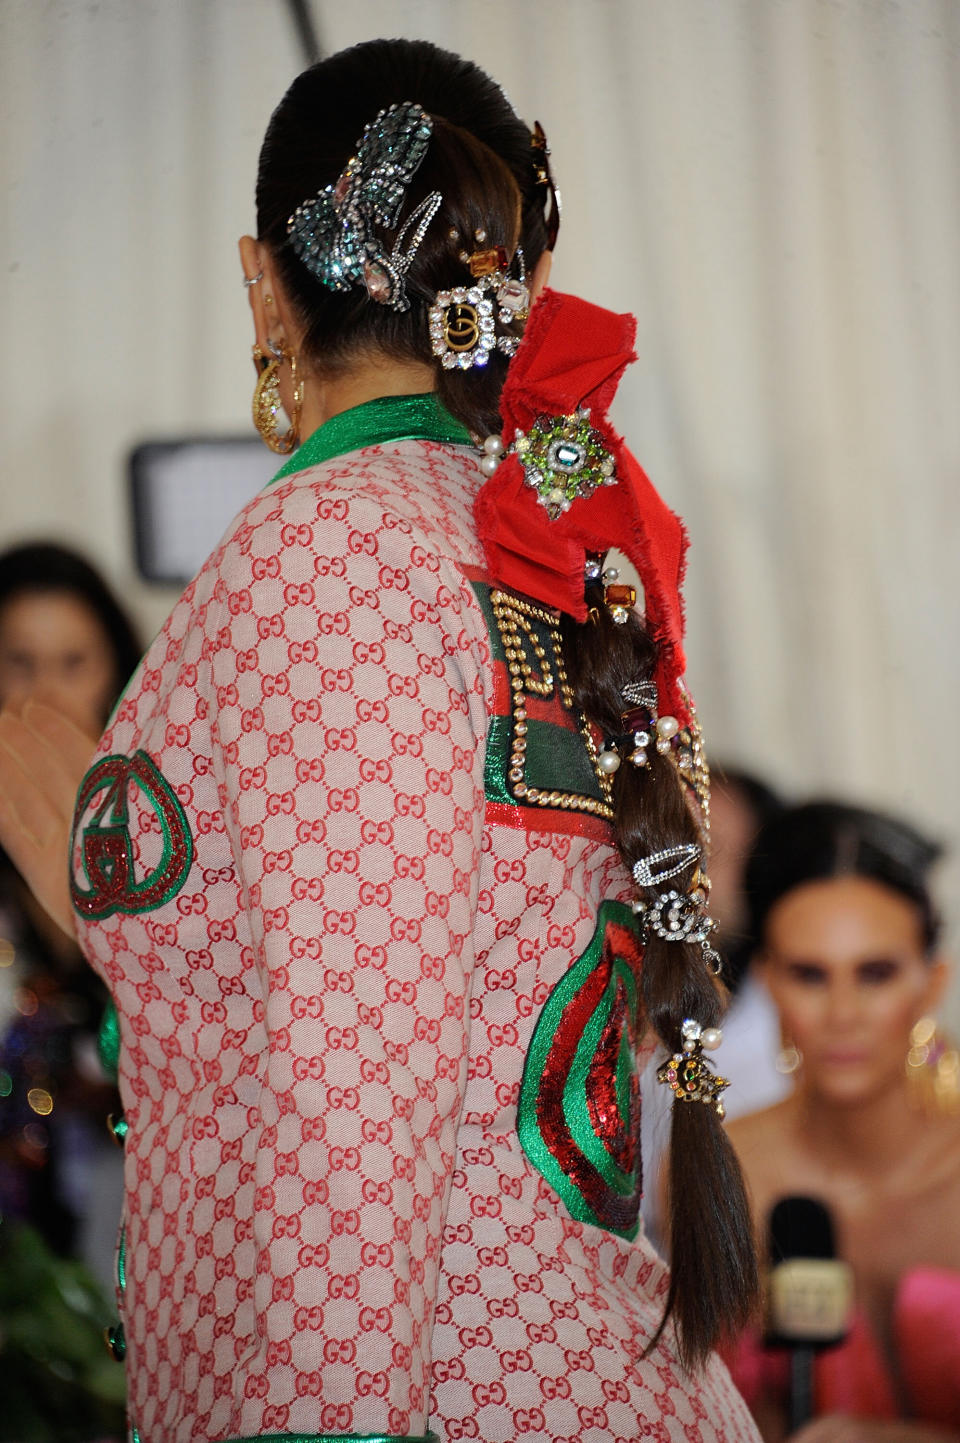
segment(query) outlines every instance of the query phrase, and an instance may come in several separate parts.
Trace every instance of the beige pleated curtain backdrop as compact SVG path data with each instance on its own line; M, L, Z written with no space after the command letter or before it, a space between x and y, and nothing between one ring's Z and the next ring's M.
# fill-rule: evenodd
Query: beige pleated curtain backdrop
M688 586L690 672L714 754L753 768L796 794L827 790L899 809L957 846L958 587L960 520L960 0L361 0L338 6L314 0L312 9L326 51L382 33L424 36L473 56L499 77L521 113L546 125L566 203L554 283L639 316L638 361L623 383L616 416L668 500L685 515L694 544ZM301 63L286 5L270 0L1 0L0 26L4 456L0 543L50 533L89 550L152 627L172 600L134 582L123 470L128 448L142 437L244 429L252 380L249 327L234 240L251 226L255 155L270 110ZM945 872L945 901L955 919L956 862Z

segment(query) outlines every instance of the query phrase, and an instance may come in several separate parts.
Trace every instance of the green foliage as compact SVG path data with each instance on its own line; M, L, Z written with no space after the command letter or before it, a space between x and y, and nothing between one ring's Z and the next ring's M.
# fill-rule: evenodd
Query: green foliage
M112 1320L110 1308L83 1264L54 1255L32 1227L4 1220L0 1228L0 1443L88 1443L92 1440L124 1437L124 1376L122 1366L111 1358L103 1340L103 1328Z

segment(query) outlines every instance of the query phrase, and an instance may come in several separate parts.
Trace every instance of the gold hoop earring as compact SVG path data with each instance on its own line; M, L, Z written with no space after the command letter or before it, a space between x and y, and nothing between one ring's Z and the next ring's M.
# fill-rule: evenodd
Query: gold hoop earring
M913 1101L926 1113L956 1115L960 1112L960 1055L954 1045L939 1033L934 1017L925 1016L920 1018L911 1031L906 1066L909 1093Z
M781 1075L790 1076L798 1072L802 1065L802 1055L799 1049L792 1043L785 1040L777 1054L775 1062L776 1069Z
M303 382L298 376L296 358L292 351L280 345L276 355L265 352L256 343L253 348L253 357L258 376L252 400L252 415L255 426L266 445L275 453L285 455L293 451L299 442L299 427L303 398ZM278 417L283 407L279 386L279 370L284 361L289 363L291 373L292 397L292 410L289 417L290 425L286 432L280 432Z

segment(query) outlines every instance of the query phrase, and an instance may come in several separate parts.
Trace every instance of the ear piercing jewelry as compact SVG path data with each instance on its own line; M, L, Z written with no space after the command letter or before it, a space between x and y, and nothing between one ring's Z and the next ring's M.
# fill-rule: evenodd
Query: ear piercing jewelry
M261 269L254 277L243 277L243 286L248 289L257 284L263 279L263 270Z
M775 1067L778 1073L787 1076L791 1075L798 1071L802 1064L802 1056L798 1048L792 1043L784 1042L777 1054L775 1061Z
M277 342L269 341L267 352L256 343L253 348L253 357L258 376L252 400L252 413L254 424L267 446L277 454L286 455L295 449L299 440L299 425L303 399L303 381L298 375L296 358L293 352ZM279 386L279 370L284 361L289 363L291 375L292 403L288 429L281 433L278 419L283 407Z

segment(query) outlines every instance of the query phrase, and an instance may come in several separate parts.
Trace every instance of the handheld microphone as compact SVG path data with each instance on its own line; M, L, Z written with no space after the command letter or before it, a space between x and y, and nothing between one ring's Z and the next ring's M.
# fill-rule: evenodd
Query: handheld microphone
M771 1211L769 1227L770 1272L768 1282L766 1345L788 1347L791 1363L790 1426L794 1430L814 1417L813 1364L816 1352L841 1343L847 1334L853 1299L853 1278L851 1266L837 1258L832 1217L824 1204L813 1198L796 1196L781 1199Z

